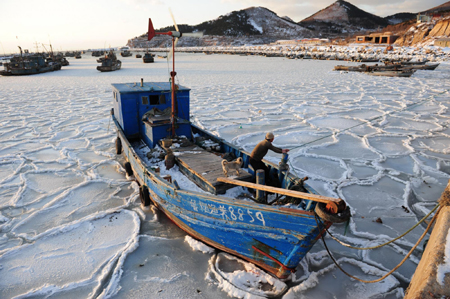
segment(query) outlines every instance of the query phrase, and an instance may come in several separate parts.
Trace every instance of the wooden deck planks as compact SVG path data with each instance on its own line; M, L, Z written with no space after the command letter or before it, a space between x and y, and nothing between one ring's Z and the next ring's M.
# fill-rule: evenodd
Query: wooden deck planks
M233 187L233 185L227 184L217 181L217 177L225 177L222 168L222 157L207 151L195 145L190 146L177 148L174 152L176 158L189 167L197 176L199 178L215 188L217 193L222 192ZM240 168L240 175L236 176L236 171L229 171L229 176L235 179L248 181L252 179L252 175Z

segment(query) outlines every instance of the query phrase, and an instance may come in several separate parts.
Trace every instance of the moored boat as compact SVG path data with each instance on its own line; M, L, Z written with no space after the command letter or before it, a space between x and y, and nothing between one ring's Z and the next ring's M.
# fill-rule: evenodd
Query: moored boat
M129 50L125 50L120 53L122 57L128 57L132 56L132 54Z
M144 63L152 63L154 62L154 58L152 54L151 53L147 51L142 58Z
M414 74L415 70L386 70L382 71L376 71L366 72L370 75L375 76L379 76L398 77L410 77Z
M97 61L101 63L101 66L97 66L97 70L101 71L102 72L107 72L119 70L121 67L121 61L117 59L116 55L115 54L111 49L110 52L103 57L97 60Z
M15 76L30 75L48 72L56 71L61 69L61 63L53 61L46 60L45 56L41 54L36 54L24 55L22 51L21 47L19 47L20 51L20 56L15 56L11 58L9 62L3 64L4 70L0 71L0 75L5 76Z
M117 130L116 154L123 153L126 159L125 168L129 176L133 175L140 186L140 197L144 205L153 204L166 214L168 218L191 236L209 245L249 261L280 278L288 278L302 259L333 221L342 222L348 219L349 211L342 200L318 195L316 191L290 172L286 164L286 154L279 166L264 160L270 171L271 175L280 182L277 187L253 183L255 175L259 177L260 173L253 170L249 163L249 153L190 123L189 97L190 89L174 83L176 72L172 70L170 82L149 82L112 84L114 96L112 118ZM225 177L221 164L225 157L241 158L243 162L242 169L232 178ZM187 178L197 187L179 186L176 176L169 176L164 172L172 167L178 168L180 178ZM269 204L264 194L265 190L279 195ZM232 197L221 194L239 185L232 194L242 193ZM182 35L177 31L169 33L172 37ZM149 30L149 39L155 35L154 30ZM256 196L249 189L256 189Z

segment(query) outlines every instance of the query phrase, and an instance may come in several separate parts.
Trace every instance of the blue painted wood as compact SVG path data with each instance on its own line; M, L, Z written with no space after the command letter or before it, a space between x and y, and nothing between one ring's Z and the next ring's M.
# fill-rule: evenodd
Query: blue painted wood
M307 211L263 204L237 199L223 197L212 194L189 191L181 189L176 182L170 183L163 178L141 159L131 145L128 133L124 128L128 128L127 121L135 122L131 116L125 113L129 109L136 112L135 118L143 112L126 105L137 105L139 101L140 90L134 90L132 85L125 85L113 85L115 94L113 121L117 128L118 136L121 140L125 157L130 163L139 184L147 186L152 202L160 209L177 225L195 238L200 240L214 247L245 259L259 266L269 272L281 278L287 278L324 231L324 227L318 227L312 211ZM233 152L236 157L242 157L244 161L244 167L248 167L249 153L193 125L189 125L190 130L195 134L206 137L220 144L221 152ZM287 185L297 178L289 173L283 180L282 184ZM278 172L277 165L265 162L272 171ZM179 167L189 177L193 177L188 168ZM312 193L316 193L313 189L305 184L305 188ZM148 144L148 140L140 133L142 139ZM126 124L123 128L121 122ZM188 105L188 94L186 100ZM164 86L160 88L165 90Z
M162 139L171 136L171 127L170 123L159 123L158 125L152 126L142 121L144 114L150 110L156 108L162 111L171 107L171 87L169 82L145 82L141 85L140 83L112 84L115 97L114 106L114 112L127 138L135 138L139 135L152 149ZM177 119L176 134L179 136L184 136L191 138L191 131L189 119L190 115L189 100L189 89L178 85L176 96L176 115ZM159 99L162 95L162 99L157 101L151 101L151 97Z

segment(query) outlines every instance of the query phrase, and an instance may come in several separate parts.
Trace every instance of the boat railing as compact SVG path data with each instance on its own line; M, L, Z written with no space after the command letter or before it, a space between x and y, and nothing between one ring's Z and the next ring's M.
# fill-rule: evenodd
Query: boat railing
M316 202L324 203L328 205L333 211L338 211L343 203L342 199L338 198L327 197L325 196L297 191L275 187L259 184L252 183L229 178L225 177L218 177L217 181L230 184L241 186L245 187L259 190L288 196L298 198L310 200Z

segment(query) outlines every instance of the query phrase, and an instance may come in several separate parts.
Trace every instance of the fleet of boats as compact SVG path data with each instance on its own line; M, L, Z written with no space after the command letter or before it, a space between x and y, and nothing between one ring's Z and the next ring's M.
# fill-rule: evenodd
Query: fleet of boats
M20 53L21 54L12 56L7 59L5 58L0 62L0 66L4 66L4 70L0 70L0 75L5 76L9 76L30 75L60 70L62 66L67 66L70 64L66 57L72 57L76 59L81 59L82 57L80 51L67 52L65 54L61 53L55 54L52 51L47 54L41 53L28 53L28 50L23 51L19 45ZM116 55L112 49L108 52L95 50L91 52L93 57L101 57L96 61L102 65L96 67L98 71L105 72L115 71L121 69L122 62L118 60ZM138 53L136 54L136 58L142 58L144 63L154 62L154 55L147 51L144 56ZM132 54L129 50L125 50L120 53L124 57L132 56Z
M20 51L20 55L15 56L11 58L9 62L3 63L4 70L0 71L0 75L5 76L13 76L30 75L48 72L56 71L61 69L62 63L58 61L52 57L46 57L46 55L38 53L34 54L23 53L22 49L23 48L19 47Z

